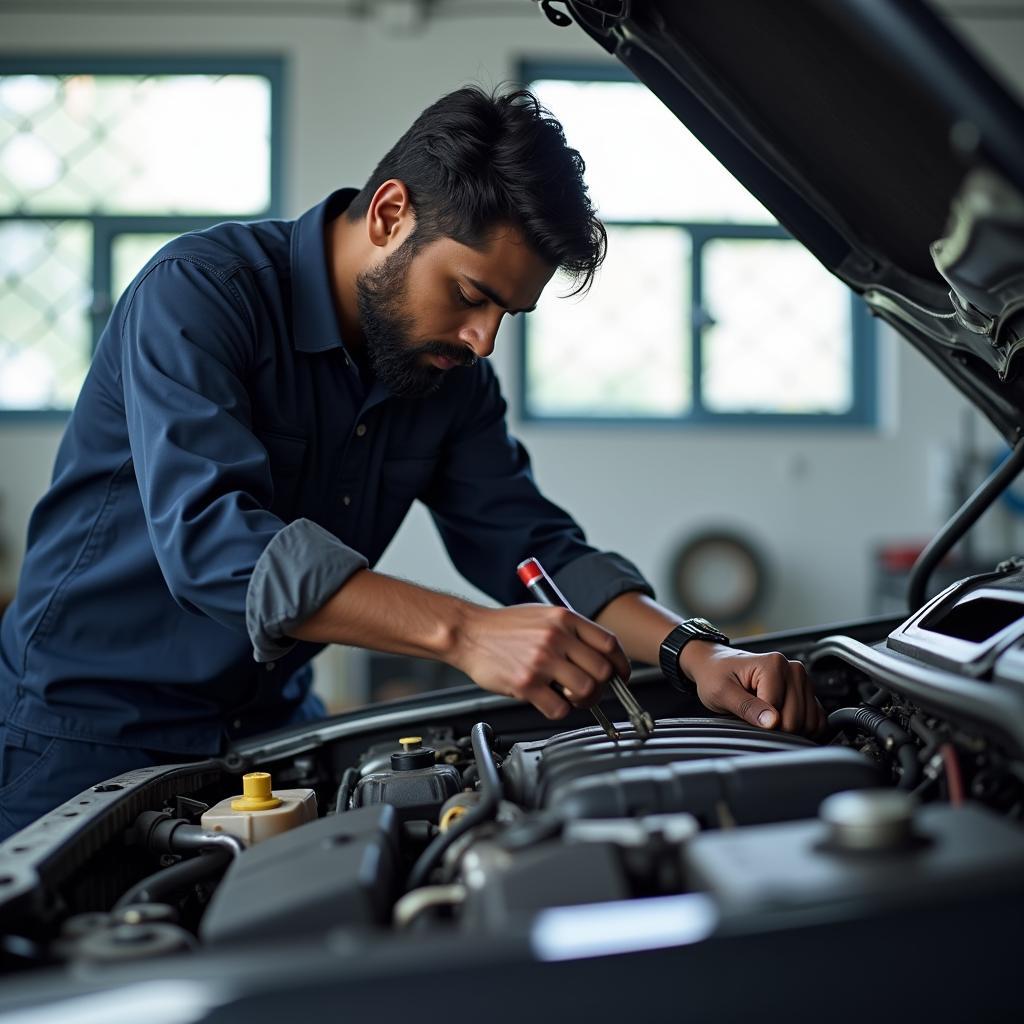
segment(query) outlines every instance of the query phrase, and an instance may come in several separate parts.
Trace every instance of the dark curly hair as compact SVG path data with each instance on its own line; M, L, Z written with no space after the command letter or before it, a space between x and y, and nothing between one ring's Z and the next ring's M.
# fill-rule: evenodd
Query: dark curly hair
M441 236L479 249L495 226L512 224L522 232L527 243L544 261L570 275L573 295L587 289L606 254L607 232L596 216L583 176L585 165L578 151L568 146L561 125L527 89L489 95L478 87L464 87L444 96L425 109L378 165L346 211L352 221L364 216L378 187L389 178L401 180L407 187L416 217L416 228L408 242L415 250Z

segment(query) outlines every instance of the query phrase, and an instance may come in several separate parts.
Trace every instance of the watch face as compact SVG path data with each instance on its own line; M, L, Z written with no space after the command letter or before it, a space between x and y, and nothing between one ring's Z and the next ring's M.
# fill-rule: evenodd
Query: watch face
M717 642L726 644L730 642L724 632L708 620L702 617L691 617L682 624L695 639L704 639L710 642Z

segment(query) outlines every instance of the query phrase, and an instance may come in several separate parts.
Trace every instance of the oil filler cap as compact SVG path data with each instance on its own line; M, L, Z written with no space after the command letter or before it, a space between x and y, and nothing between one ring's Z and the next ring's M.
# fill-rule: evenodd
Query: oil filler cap
M833 794L824 800L819 811L820 817L829 827L829 841L833 849L846 851L889 851L912 845L914 840L913 827L917 802L910 794L898 790L869 789L845 791Z
M432 767L435 763L435 750L431 748L422 746L422 736L403 737L399 741L403 751L391 754L391 766L394 771L410 771Z

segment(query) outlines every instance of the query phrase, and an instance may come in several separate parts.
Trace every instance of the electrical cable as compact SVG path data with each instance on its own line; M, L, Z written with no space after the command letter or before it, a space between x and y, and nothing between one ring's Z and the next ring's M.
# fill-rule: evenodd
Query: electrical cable
M961 806L965 798L963 778L958 756L953 743L942 743L938 751L942 758L944 766L949 798L950 803L954 806Z
M418 888L424 884L445 853L459 837L478 825L493 819L497 814L503 793L501 781L491 750L493 735L490 726L484 722L478 722L472 727L471 734L472 748L480 779L480 802L453 821L444 832L435 837L419 857L410 872L407 884L407 890Z

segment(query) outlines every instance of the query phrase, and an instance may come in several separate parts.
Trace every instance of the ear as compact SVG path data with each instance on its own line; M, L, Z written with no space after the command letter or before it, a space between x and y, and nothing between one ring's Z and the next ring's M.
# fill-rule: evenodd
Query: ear
M379 186L371 200L367 211L366 220L367 239L375 246L396 248L411 233L415 225L415 217L406 185L398 179L388 179Z

